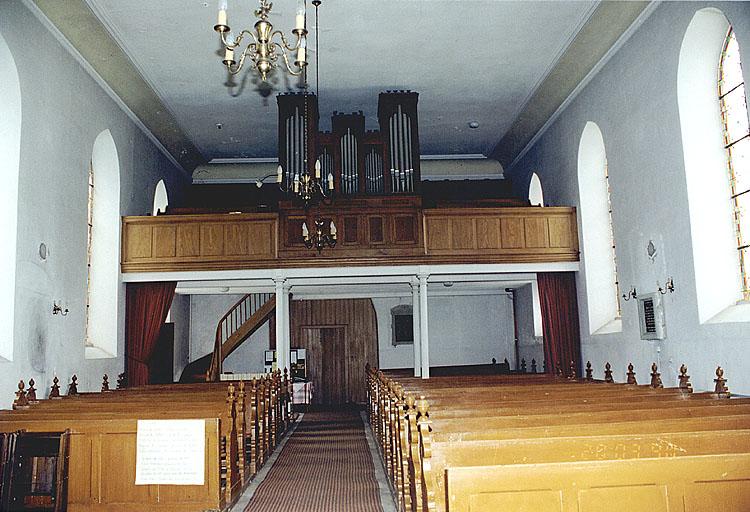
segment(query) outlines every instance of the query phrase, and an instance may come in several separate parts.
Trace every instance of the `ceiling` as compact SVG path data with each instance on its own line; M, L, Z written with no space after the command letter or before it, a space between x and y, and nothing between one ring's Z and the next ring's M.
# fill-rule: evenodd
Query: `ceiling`
M410 0L324 0L320 8L320 70L321 128L329 129L331 112L364 110L370 130L376 128L377 93L389 89L409 89L419 92L420 149L423 155L482 154L498 158L507 166L586 74L639 15L648 2L555 1L551 2ZM275 158L277 141L276 93L300 89L281 72L269 89L251 71L230 79L220 61L221 50L217 34L212 30L216 17L216 0L67 0L64 11L56 0L32 0L50 20L173 155L188 172L202 161L227 158ZM251 13L258 3L252 0L229 0L229 24L237 31L255 23ZM288 33L293 23L295 0L275 0L270 21ZM314 8L309 4L310 49L314 49ZM310 69L311 87L315 90L313 53ZM475 130L468 126L472 120L480 124Z

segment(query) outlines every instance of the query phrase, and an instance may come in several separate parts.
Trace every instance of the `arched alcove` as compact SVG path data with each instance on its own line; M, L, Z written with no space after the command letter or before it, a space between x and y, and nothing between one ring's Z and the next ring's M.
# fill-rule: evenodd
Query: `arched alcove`
M536 173L532 173L529 188L529 193L528 193L530 204L533 206L544 206L544 202L542 186L540 179Z
M21 94L20 83L16 65L8 45L0 33L0 156L0 176L2 183L0 190L0 262L0 343L0 359L13 360L13 342L15 290L18 208L18 185L20 168L21 114Z
M578 177L583 256L590 334L621 331L621 324L619 310L616 263L612 228L607 174L608 170L604 141L601 131L596 123L588 122L583 131L579 145L578 160Z
M163 180L159 180L156 186L154 194L154 198L153 211L152 215L154 216L165 213L169 204L168 193L165 184Z
M109 130L105 130L97 136L93 146L91 161L91 171L93 187L90 191L91 211L91 238L89 251L88 304L86 335L86 358L116 357L117 352L118 326L118 305L120 286L119 258L120 250L120 171L118 153L114 140Z
M700 323L721 319L719 314L734 306L741 297L740 273L732 215L727 168L727 155L724 144L720 105L717 95L717 81L721 53L730 24L722 12L714 8L705 8L696 12L684 35L679 57L677 91L688 199L693 258L699 318Z

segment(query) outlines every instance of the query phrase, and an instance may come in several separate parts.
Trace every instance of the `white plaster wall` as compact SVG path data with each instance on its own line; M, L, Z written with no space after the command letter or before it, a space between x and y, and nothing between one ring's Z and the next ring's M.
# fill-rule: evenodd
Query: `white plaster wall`
M544 353L543 346L543 338L540 336L535 336L534 323L534 311L532 285L528 284L520 287L516 290L517 316L519 347L519 359L525 359L527 366L527 370L531 372L531 362L534 358L537 363L537 371L541 372L543 368Z
M0 18L0 31L15 59L19 75L23 107L21 141L13 362L0 362L0 407L9 407L18 381L34 378L42 396L46 396L54 374L66 383L75 372L81 392L99 389L103 373L108 373L112 383L123 369L124 321L118 326L117 357L87 361L84 356L84 327L86 291L87 176L94 140L104 130L109 129L117 147L121 172L120 195L122 215L142 215L151 213L154 185L162 178L178 202L188 178L175 168L21 2L4 1ZM71 312L65 317L51 314L53 299L62 300ZM39 260L38 249L41 242L45 242L50 251L46 261ZM124 293L120 293L120 318L124 319Z
M750 13L745 2L710 3L698 2L663 2L570 104L523 158L506 173L513 181L519 195L527 192L532 171L536 171L545 185L545 201L550 204L580 206L577 176L578 145L586 122L595 121L601 129L607 149L620 284L624 291L635 285L640 293L652 292L670 276L674 278L676 293L664 297L668 339L662 342L640 341L636 304L632 301L623 303L622 332L591 336L585 326L581 328L583 360L591 360L597 377L602 378L604 362L611 361L615 380L623 382L628 362L633 361L640 382L646 381L651 361L659 363L665 385L675 385L677 372L681 362L688 365L694 388L700 390L712 389L716 365L724 366L731 391L750 394L750 365L747 355L750 344L750 323L699 324L687 191L677 96L677 70L683 36L695 12L707 6L715 6L722 10L734 27L745 60L750 59ZM584 275L579 273L577 281L581 326L589 325ZM645 253L649 239L654 241L659 254L652 263ZM743 69L747 82L750 77L750 66ZM723 168L704 172L727 172Z
M190 302L190 345L189 360L193 361L204 356L213 350L218 322L231 307L240 300L244 295L192 295ZM224 371L239 373L259 373L264 371L264 352L269 346L269 326L267 321L246 341L225 360L223 367Z
M507 295L451 296L432 296L428 294L429 348L430 366L490 364L493 357L500 363L506 358L514 365L512 304ZM378 322L379 352L379 363L381 368L402 368L413 367L413 345L393 347L391 339L391 319L390 308L400 304L411 304L411 296L400 298L373 298Z

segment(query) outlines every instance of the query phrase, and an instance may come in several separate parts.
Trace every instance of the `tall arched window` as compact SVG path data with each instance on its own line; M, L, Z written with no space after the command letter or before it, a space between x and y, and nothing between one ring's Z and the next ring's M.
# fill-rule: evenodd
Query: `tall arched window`
M118 153L112 136L109 130L105 130L97 136L93 146L91 162L87 177L89 201L88 206L88 299L86 321L86 358L107 358L116 356L119 330L119 305L121 290L119 265L120 229L120 174Z
M13 360L13 345L17 234L18 186L20 166L21 112L21 96L20 83L16 66L8 45L0 34L0 175L2 182L0 189L0 261L0 325L0 360Z
M167 190L163 180L159 180L156 186L154 196L153 212L153 216L160 214L166 213L169 202Z
M532 206L544 206L544 202L543 193L541 182L537 174L532 172L529 188L529 201Z
M621 331L619 289L608 171L608 167L603 137L596 123L588 122L584 129L579 146L578 161L578 172L580 211L583 238L583 254L590 334L598 334Z
M742 138L741 132L747 133L747 113L737 115L737 106L744 106L746 95L740 74L736 72L739 54L735 53L724 67L735 67L735 71L720 70L724 50L731 49L730 23L721 11L712 7L697 10L685 33L680 50L677 81L678 102L688 199L693 262L699 319L700 323L750 321L750 304L740 304L748 273L743 277L738 251L747 256L747 250L737 251L745 237L735 228L741 222L747 234L747 220L743 223L736 206L748 205L747 193L736 196L747 179L739 176L746 167L747 142L739 142ZM735 74L731 78L727 75L726 85L719 84L721 100L717 100L717 78L723 71ZM731 155L731 165L737 180L734 184L727 174L728 154ZM726 128L731 140L725 139Z
M724 132L724 141L728 161L730 203L733 210L732 218L736 235L740 275L740 283L742 298L746 301L750 300L749 250L750 240L750 130L746 97L739 47L734 32L730 26L724 45L719 66L719 94Z

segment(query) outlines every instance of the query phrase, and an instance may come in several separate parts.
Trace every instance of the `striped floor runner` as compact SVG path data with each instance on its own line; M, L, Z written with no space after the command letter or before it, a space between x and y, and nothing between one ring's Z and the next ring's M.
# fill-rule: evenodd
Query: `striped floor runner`
M244 512L382 512L377 481L361 418L357 410L341 410L342 411L307 412L299 426L289 439L265 479L261 482Z

